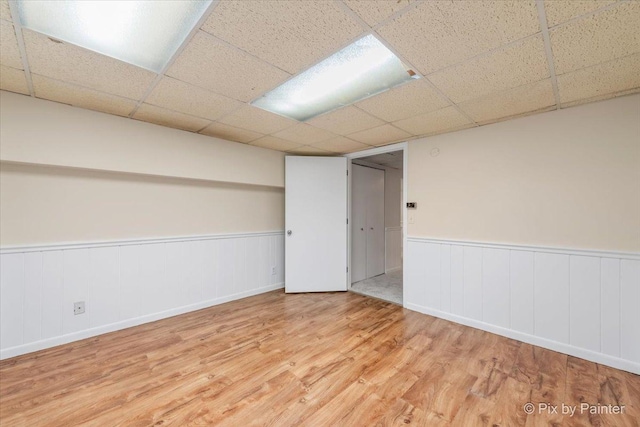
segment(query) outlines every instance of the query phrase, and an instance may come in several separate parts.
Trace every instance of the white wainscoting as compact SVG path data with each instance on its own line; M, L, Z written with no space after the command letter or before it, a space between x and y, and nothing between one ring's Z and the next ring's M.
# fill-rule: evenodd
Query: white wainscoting
M409 237L408 242L404 289L404 306L410 309L628 371L640 374L640 253L619 253L439 240Z
M168 317L284 287L284 237L282 231L276 232L155 239L35 247L3 248L0 254L0 359L11 357ZM86 313L81 315L73 315L73 304L77 301L85 301Z
M402 266L402 227L385 227L385 272L388 272L400 269Z

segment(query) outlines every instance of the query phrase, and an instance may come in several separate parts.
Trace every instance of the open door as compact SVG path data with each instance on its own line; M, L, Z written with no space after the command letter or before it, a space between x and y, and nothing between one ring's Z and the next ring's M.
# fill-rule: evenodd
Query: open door
M308 292L347 291L347 286L347 159L343 157L316 157L286 156L285 161L285 288L286 293Z

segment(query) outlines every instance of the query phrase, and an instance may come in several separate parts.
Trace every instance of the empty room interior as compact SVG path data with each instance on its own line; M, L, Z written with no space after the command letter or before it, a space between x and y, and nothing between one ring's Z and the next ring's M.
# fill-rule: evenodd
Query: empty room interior
M271 426L639 426L640 413L640 0L186 0L182 1L0 0L0 426L182 426L186 425Z

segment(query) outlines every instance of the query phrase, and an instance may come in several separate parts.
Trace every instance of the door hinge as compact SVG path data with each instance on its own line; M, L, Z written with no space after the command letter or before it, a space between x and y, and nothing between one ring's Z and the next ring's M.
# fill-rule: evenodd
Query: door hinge
M346 174L348 177L348 171L347 169Z
M346 222L348 225L348 219L347 217Z
M348 272L348 265L346 268L347 274Z

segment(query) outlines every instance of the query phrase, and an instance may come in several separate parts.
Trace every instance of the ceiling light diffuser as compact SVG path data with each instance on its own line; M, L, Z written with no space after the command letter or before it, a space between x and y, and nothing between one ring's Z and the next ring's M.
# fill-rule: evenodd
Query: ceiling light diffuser
M418 77L413 71L408 69L394 54L372 35L368 35L348 46L252 102L257 107L300 121L305 121L324 113L353 103L360 100L379 93Z
M176 0L154 1L116 0L105 1L85 0L24 0L16 2L22 26L59 40L71 43L82 47L155 72L160 72L186 38L211 3L211 0Z

